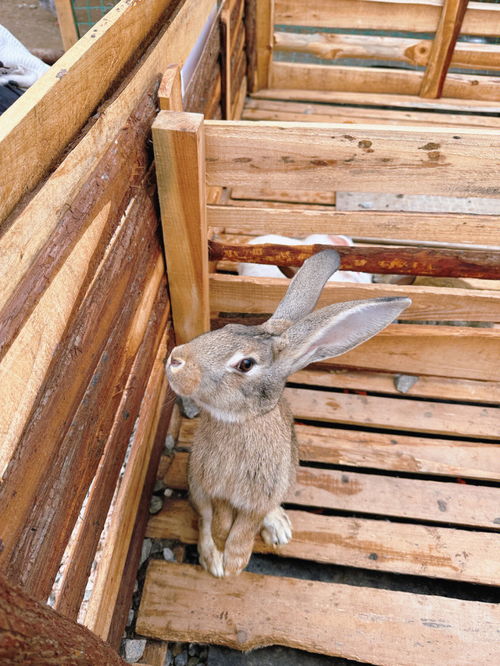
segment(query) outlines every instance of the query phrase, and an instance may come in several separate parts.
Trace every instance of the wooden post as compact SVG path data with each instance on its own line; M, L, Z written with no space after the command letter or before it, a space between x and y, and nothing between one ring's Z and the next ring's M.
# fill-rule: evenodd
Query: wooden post
M183 112L182 88L181 83L180 67L176 64L170 64L167 68L159 86L158 94L160 110Z
M221 55L222 64L221 68L222 78L222 101L223 118L227 120L232 120L232 106L231 102L232 98L231 56L231 39L232 39L230 22L231 8L230 3L226 2L221 12Z
M457 39L460 32L466 9L468 4L468 0L445 0L429 56L429 63L424 74L419 95L426 98L437 98L441 96L448 69L450 65Z
M21 663L28 666L34 666L41 663L49 665L64 664L101 664L122 666L126 664L112 648L87 629L60 614L46 605L30 598L18 588L13 586L0 576L0 663L5 664Z
M79 38L71 4L71 0L55 0L55 5L61 37L64 49L67 50L77 42Z
M274 0L248 0L246 6L246 18L247 40L249 46L252 45L256 56L249 59L249 69L248 76L249 88L251 92L255 92L263 88L269 87L269 72L272 59L272 55L274 24Z
M182 113L161 111L153 125L153 136L159 197L173 319L177 345L184 343L209 329L208 261L205 174L205 152L203 116L199 114Z

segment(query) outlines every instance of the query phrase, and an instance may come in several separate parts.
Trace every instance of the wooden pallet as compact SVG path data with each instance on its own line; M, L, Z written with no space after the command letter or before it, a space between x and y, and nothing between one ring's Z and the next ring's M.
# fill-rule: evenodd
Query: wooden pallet
M432 401L420 393L379 395L373 382L367 395L344 386L355 386L358 373L332 373L310 370L297 374L286 394L297 419L315 420L297 425L301 462L297 481L288 498L295 537L285 546L273 550L257 538L254 552L307 561L466 583L497 585L500 581L500 488L493 483L500 480L499 412L497 407L464 399L444 402L446 391L434 392ZM446 597L248 573L236 578L217 580L196 566L153 562L149 567L137 623L137 632L155 639L217 643L245 650L274 643L375 664L495 664L500 646L497 629L500 611L494 604ZM148 535L154 538L173 538L190 545L197 542L197 519L186 498L170 499L159 514L149 520ZM164 478L169 487L185 492L187 458L196 422L182 421L175 457ZM438 430L431 410L440 410ZM386 391L391 377L386 375Z

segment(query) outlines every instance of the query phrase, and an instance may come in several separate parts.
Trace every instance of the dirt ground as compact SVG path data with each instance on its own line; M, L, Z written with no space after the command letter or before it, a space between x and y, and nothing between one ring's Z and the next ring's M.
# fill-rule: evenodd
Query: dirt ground
M57 20L54 14L39 5L38 0L0 0L0 24L6 28L29 49L35 48L62 49L62 45Z

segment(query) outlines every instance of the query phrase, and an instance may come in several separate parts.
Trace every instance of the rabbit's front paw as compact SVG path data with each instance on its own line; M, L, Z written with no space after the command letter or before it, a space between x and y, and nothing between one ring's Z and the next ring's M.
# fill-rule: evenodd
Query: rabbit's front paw
M224 556L222 552L218 550L214 543L209 546L206 546L199 548L199 560L204 569L216 577L222 577L225 575L224 566Z
M287 544L292 539L292 529L290 520L282 507L278 507L278 508L268 513L265 517L262 523L262 528L260 533L263 540L266 544L275 546Z
M243 555L237 555L233 553L229 553L225 550L224 557L224 574L227 576L232 575L236 575L240 574L247 565L251 554L246 553Z

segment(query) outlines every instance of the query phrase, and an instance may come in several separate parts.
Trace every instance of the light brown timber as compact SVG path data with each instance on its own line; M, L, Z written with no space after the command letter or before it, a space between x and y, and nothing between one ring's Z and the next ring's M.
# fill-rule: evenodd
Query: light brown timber
M177 64L169 64L161 80L158 92L160 110L174 111L183 112L182 98L181 79L180 69Z

